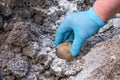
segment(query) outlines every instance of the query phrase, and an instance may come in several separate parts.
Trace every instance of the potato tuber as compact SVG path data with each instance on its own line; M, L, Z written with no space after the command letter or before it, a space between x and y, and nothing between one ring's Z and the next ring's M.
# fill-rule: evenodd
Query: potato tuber
M68 42L64 42L66 43L63 43L57 46L56 51L57 56L62 59L64 59L68 61L71 61L73 58L70 52L71 46L72 45Z

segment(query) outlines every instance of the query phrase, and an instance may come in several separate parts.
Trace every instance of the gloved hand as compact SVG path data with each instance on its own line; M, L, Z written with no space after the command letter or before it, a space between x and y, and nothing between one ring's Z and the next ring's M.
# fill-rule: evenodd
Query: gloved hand
M79 52L80 54L80 50L82 46L82 45L86 40L87 39L95 33L103 26L107 23L104 23L98 16L95 12L93 8L90 8L89 10L81 12L76 12L72 13L65 17L65 18L58 28L56 34L56 36L54 44L56 46L60 44L61 43L65 42L67 39L68 41L71 40L69 41L73 40L72 44L71 53L71 54L73 57L78 56Z

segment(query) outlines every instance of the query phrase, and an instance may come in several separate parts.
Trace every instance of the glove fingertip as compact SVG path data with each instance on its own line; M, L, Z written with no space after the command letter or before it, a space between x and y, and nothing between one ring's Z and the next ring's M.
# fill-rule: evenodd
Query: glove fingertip
M74 58L75 57L79 55L79 51L76 51L76 49L71 49L71 54Z
M82 38L76 39L75 37L75 41L74 39L71 50L71 55L74 57L78 56L80 53L80 52L83 42L81 39ZM80 39L80 40L79 41L79 39Z
M64 36L60 33L57 33L55 38L54 45L55 47L61 43L63 42L63 40Z

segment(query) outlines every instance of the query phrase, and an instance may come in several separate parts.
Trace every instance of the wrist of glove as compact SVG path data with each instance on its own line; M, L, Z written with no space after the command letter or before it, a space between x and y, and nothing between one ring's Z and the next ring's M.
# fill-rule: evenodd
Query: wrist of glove
M54 45L56 46L60 44L61 43L66 42L64 41L69 40L74 42L71 42L72 46L71 51L71 55L74 57L79 55L80 51L81 48L84 42L90 37L97 32L100 28L106 24L106 23L103 22L95 12L93 8L90 8L89 10L81 12L75 12L70 14L65 17L63 21L58 28L56 32L56 35Z

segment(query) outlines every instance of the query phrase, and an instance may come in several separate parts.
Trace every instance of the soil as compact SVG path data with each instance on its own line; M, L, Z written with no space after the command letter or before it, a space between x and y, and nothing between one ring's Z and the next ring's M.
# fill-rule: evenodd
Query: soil
M57 29L59 25L66 15L75 11L82 11L86 10L91 6L92 6L95 0L41 0L0 0L0 80L94 80L118 80L120 79L119 70L120 69L119 62L119 54L120 50L119 47L120 21L120 15L118 14L108 21L108 24L102 28L94 35L85 42L83 47L81 51L81 55L69 62L65 60L61 59L57 57L55 48L53 45L56 29ZM113 54L116 56L111 56Z

